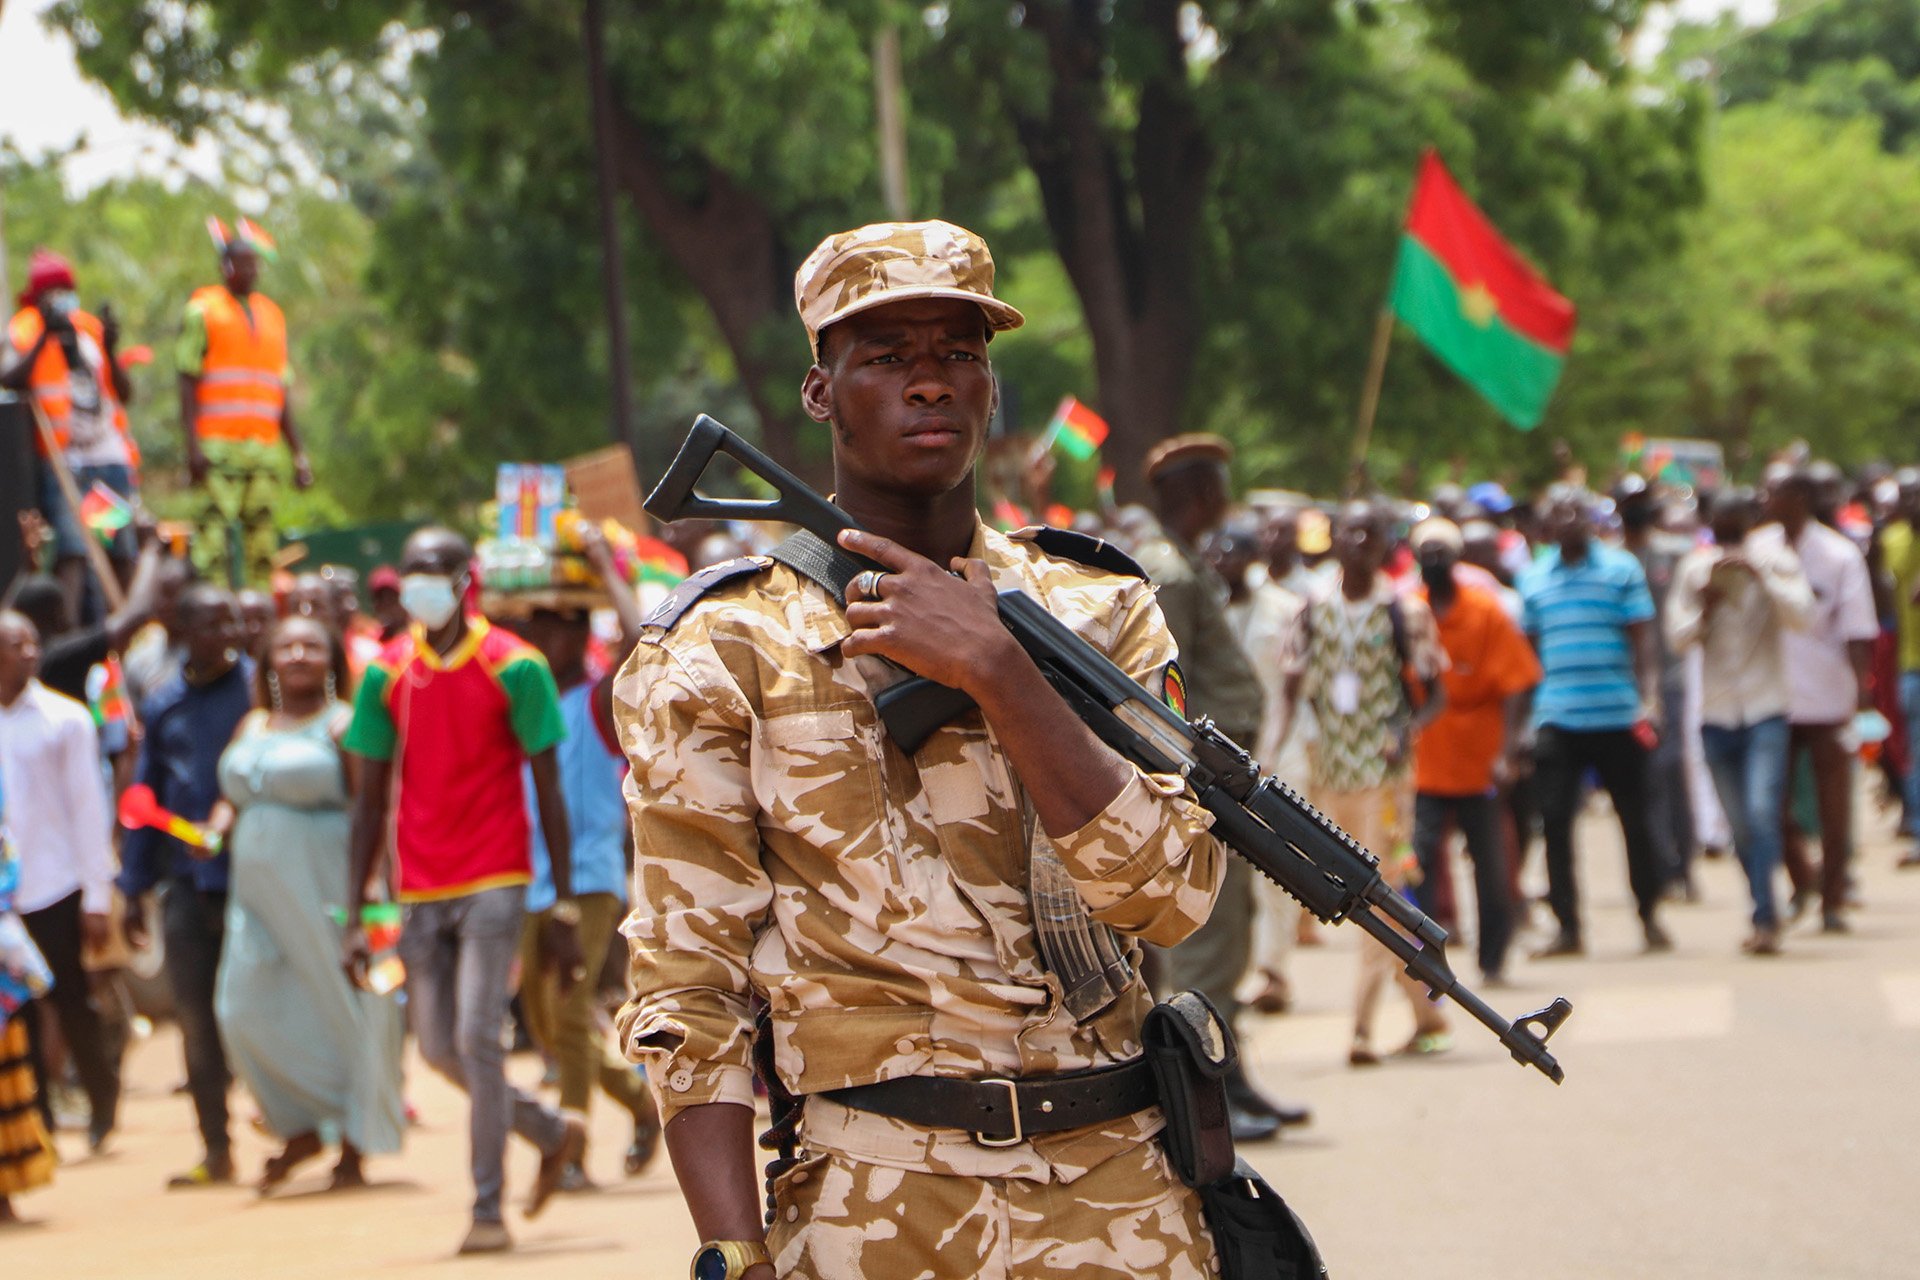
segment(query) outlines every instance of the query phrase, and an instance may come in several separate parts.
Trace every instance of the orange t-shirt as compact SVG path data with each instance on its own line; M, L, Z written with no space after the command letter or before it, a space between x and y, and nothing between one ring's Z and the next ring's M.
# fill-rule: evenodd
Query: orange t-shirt
M1415 779L1417 792L1447 796L1483 795L1492 785L1492 770L1504 737L1504 699L1538 684L1542 671L1530 643L1490 592L1458 584L1454 602L1444 615L1434 610L1440 643L1450 662L1442 677L1446 703L1440 715L1421 733L1415 746Z

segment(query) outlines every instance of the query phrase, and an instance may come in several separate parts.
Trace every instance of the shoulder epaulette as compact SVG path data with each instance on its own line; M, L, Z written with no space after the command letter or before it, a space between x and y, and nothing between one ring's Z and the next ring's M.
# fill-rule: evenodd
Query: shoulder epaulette
M1010 539L1031 543L1048 555L1119 575L1145 579L1149 576L1136 560L1116 546L1103 539L1068 529L1040 525L1023 528L1007 534Z
M670 630L692 606L707 593L726 583L770 568L773 561L765 556L748 556L721 562L702 569L680 582L644 619L644 626Z

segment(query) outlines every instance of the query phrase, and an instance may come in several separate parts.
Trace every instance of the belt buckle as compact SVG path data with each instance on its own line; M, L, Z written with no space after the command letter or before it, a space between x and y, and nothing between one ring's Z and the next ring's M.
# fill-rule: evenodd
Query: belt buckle
M990 1138L975 1130L971 1135L972 1139L979 1147L994 1149L1007 1148L1021 1144L1025 1139L1019 1104L1017 1082L1009 1078L988 1078L977 1082L986 1085L998 1085L1006 1088L1012 1117L1013 1134L1009 1138Z

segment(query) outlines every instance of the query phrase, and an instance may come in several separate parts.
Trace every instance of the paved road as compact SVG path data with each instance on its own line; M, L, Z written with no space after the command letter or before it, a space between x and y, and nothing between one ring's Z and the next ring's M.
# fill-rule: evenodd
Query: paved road
M1554 1043L1568 1076L1561 1088L1513 1064L1456 1014L1457 1049L1450 1057L1357 1071L1344 1065L1356 938L1343 929L1298 957L1299 1012L1257 1024L1247 1046L1256 1073L1276 1091L1309 1100L1318 1112L1312 1128L1252 1154L1317 1234L1337 1280L1372 1277L1726 1280L1915 1276L1912 1144L1920 1138L1920 873L1896 874L1880 819L1869 817L1860 870L1867 905L1849 939L1796 932L1779 960L1741 958L1744 888L1730 863L1702 865L1703 904L1668 908L1674 955L1640 957L1617 847L1603 824L1589 824L1586 862L1592 955L1584 961L1523 965L1493 1003L1513 1014L1568 994L1577 1013ZM536 1224L509 1217L521 1249L509 1258L461 1263L447 1258L465 1225L464 1122L458 1098L424 1071L412 1072L410 1092L423 1117L404 1155L372 1163L373 1190L330 1196L316 1167L265 1203L243 1190L164 1193L164 1176L194 1158L189 1103L169 1091L179 1076L177 1043L165 1032L135 1050L125 1128L108 1156L87 1160L71 1135L57 1185L19 1202L33 1225L0 1233L0 1274L21 1279L123 1277L620 1277L677 1280L696 1241L664 1161L634 1181L618 1177L625 1136L608 1108L599 1106L591 1168L606 1190L558 1200ZM1405 1010L1388 1004L1378 1043L1397 1044L1411 1026ZM510 1187L523 1190L534 1161L523 1145L510 1155ZM254 1172L268 1149L263 1139L241 1136L242 1168Z

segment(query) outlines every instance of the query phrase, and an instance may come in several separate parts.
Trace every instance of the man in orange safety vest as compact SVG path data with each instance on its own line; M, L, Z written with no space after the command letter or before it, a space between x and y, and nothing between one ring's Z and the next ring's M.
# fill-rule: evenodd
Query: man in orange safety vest
M97 317L80 308L74 271L66 259L42 247L30 259L28 281L0 344L0 388L32 400L50 429L52 440L82 497L98 482L126 501L137 492L138 448L132 438L125 409L133 390L118 352L118 327L109 307ZM53 534L57 571L74 617L80 616L87 529L60 487L45 439L36 429L37 505ZM132 536L123 529L115 538L124 559L132 559Z
M286 322L279 306L255 288L262 257L273 255L272 241L252 222L239 218L231 232L216 218L208 223L220 252L222 283L197 290L187 305L177 357L181 421L190 480L204 497L195 544L195 558L207 572L224 573L234 585L266 579L276 543L272 499L286 478L289 459L293 483L302 490L313 484L312 470L294 423L289 394L291 377Z

